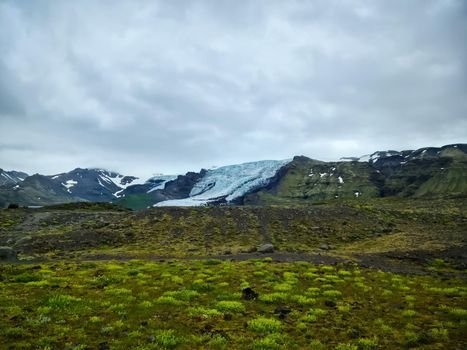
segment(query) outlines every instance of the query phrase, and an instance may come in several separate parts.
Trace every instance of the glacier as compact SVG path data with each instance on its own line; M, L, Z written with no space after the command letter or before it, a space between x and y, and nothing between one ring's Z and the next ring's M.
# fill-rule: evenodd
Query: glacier
M274 177L279 169L290 162L291 158L285 160L266 160L226 166L208 170L207 169L206 173L193 187L188 198L168 200L157 203L153 206L199 206L206 205L212 202L225 199L228 203L236 199L259 187L266 185L272 177Z

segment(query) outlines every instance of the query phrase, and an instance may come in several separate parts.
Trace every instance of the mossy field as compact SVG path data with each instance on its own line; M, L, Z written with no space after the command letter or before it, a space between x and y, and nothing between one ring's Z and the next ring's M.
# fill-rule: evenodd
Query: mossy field
M0 329L2 349L338 349L465 349L467 345L467 284L465 279L430 276L403 275L358 267L354 264L318 265L305 262L276 262L265 258L242 261L201 260L58 262L6 265L0 265Z
M315 205L218 207L198 208L156 208L135 212L107 204L78 203L35 209L0 210L0 246L9 246L18 252L18 262L0 264L0 349L141 349L352 349L467 349L467 203L465 198L423 200L419 199L367 199L361 198ZM256 250L264 243L274 244L275 252L264 254Z

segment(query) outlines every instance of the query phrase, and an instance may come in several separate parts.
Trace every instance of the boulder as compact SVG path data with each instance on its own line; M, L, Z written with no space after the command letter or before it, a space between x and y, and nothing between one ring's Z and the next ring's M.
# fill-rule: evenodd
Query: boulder
M273 253L274 251L274 246L272 244L268 243L269 244L264 244L259 247L257 251L261 253Z
M17 257L17 253L13 248L9 247L0 247L0 261L7 262L14 262L18 260Z
M258 298L259 294L249 287L247 287L242 289L242 298L245 300L253 300Z
M326 244L321 244L319 247L319 249L324 250L329 250L331 249L330 245Z

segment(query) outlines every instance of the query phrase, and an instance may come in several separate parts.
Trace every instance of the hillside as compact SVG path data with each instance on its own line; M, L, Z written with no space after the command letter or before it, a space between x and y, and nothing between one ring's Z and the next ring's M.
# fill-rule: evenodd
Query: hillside
M389 152L378 152L363 159L353 157L350 161L330 162L322 162L305 157L296 157L282 169L282 176L261 190L249 194L243 199L245 204L263 205L268 204L287 204L314 203L326 200L336 200L356 198L399 197L410 197L414 198L427 197L437 198L461 196L467 196L467 147L463 145L452 145L439 148L426 148L415 151Z
M308 253L320 252L323 245L330 246L332 255L357 257L353 254L383 254L416 251L439 252L466 246L465 228L467 224L466 199L446 200L373 199L360 201L352 200L335 205L331 202L325 205L296 207L196 207L192 208L164 207L135 212L120 209L116 206L79 203L40 209L1 210L0 245L12 245L26 256L49 257L106 255L110 257L187 256L207 256L253 252L260 244L271 243L280 251Z

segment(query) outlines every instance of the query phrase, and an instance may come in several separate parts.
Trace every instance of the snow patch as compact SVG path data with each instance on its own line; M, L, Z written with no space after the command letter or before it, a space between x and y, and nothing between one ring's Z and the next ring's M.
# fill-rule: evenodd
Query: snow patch
M74 180L67 180L66 183L61 183L66 189L67 187L67 192L71 193L71 190L70 189L74 186L78 184L78 182Z
M341 184L345 183L344 182L343 178L340 176L338 178L338 182Z
M152 192L156 190L164 189L167 182L175 180L178 176L176 175L163 175L159 176L155 176L148 180L149 183L152 180L161 180L163 181L157 184L149 190L146 192L148 193Z

